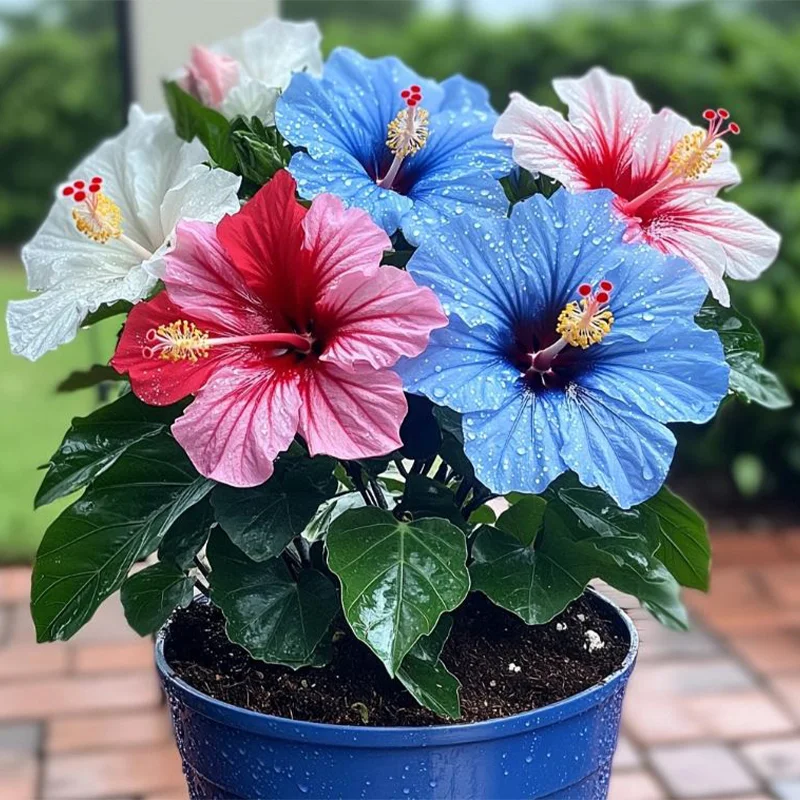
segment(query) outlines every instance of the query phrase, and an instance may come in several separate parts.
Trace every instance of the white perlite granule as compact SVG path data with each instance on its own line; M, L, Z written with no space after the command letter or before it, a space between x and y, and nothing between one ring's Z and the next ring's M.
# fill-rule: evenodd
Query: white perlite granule
M590 653L603 649L605 645L600 636L595 630L587 630L585 633L586 642L584 647Z

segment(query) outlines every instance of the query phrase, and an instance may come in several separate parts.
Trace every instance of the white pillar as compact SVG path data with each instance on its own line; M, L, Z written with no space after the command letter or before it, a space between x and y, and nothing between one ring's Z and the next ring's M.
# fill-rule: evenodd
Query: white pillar
M191 45L197 43L208 44L236 33L278 13L278 0L129 0L129 27L133 98L149 112L164 108L161 85L161 80L187 61Z

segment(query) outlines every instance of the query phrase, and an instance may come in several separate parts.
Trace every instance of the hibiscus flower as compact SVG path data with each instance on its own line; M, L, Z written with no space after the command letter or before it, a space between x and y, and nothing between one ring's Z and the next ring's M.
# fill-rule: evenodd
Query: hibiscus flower
M440 84L420 77L395 57L370 60L351 50L338 47L326 62L321 80L302 73L296 74L276 106L276 125L288 142L304 151L294 154L288 168L297 180L301 196L310 198L327 191L337 195L349 206L363 208L390 236L400 227L410 244L417 244L425 233L434 230L447 219L465 213L505 215L509 204L498 180L512 168L510 148L491 137L496 117L484 88L457 75Z
M151 293L163 271L163 257L171 248L175 227L181 218L214 222L239 208L237 193L241 178L222 170L208 168L208 151L197 141L186 143L175 135L172 122L164 115L149 115L132 106L127 127L115 137L104 142L70 174L70 182L58 189L56 202L34 238L21 250L30 290L41 292L36 298L10 302L6 313L11 350L32 360L73 339L86 316L103 305L121 300L135 302Z
M686 257L703 276L715 297L726 306L731 302L723 275L742 280L754 280L776 259L780 241L778 234L737 206L715 197L721 188L737 184L741 179L723 137L740 133L726 109L705 111L706 131L666 108L654 115L649 105L638 97L632 83L595 67L580 79L555 79L554 90L569 109L569 122L555 110L535 104L516 92L495 126L494 136L513 145L514 161L528 170L545 173L574 191L609 188L617 195L616 209L628 223L627 240L643 240L664 252Z
M322 68L320 45L321 33L314 22L289 22L271 18L238 35L214 44L210 48L195 46L192 50L190 61L177 77L180 85L206 105L219 111L229 118L239 115L260 118L267 126L274 125L275 103L295 72L306 72L319 76Z
M346 460L384 455L400 446L399 428L407 410L400 377L390 368L403 356L417 355L426 347L431 330L447 323L433 291L417 286L408 273L379 265L390 239L360 209L345 210L338 198L321 194L307 210L295 200L295 181L283 170L235 215L224 218L217 226L192 222L179 226L176 249L168 256L164 292L132 309L111 365L130 376L133 392L147 403L161 405L197 395L171 429L201 474L233 486L259 485L272 474L274 458L300 433L312 455L323 453Z
M600 486L624 509L655 495L665 479L677 443L666 423L709 421L728 389L729 372L717 332L703 330L693 322L707 292L702 279L686 260L664 255L644 244L623 244L624 224L613 209L614 194L603 190L574 195L561 188L549 201L538 195L515 206L509 220L455 220L419 248L407 264L412 276L435 289L449 317L449 327L435 331L424 354L399 366L408 390L462 413L466 453L480 481L499 494L514 491L540 493L565 470L573 470L585 486Z

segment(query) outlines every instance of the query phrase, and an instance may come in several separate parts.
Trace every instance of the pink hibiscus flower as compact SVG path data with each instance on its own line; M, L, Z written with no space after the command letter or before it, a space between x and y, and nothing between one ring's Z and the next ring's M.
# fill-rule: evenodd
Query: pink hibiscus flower
M391 241L363 210L345 209L336 197L321 194L307 210L295 200L295 181L283 170L234 216L227 216L216 226L192 221L178 225L176 249L167 257L166 291L132 309L111 365L129 375L134 393L148 404L167 405L189 395L197 395L171 429L201 474L234 486L258 485L272 474L274 460L300 432L312 455L322 453L347 460L388 454L400 445L399 428L407 410L400 377L390 369L402 356L416 356L426 348L430 332L448 322L432 290L418 286L407 272L379 264Z
M569 122L557 111L536 104L515 93L494 128L495 137L512 144L515 162L531 171L545 173L573 191L608 188L618 196L617 208L629 223L628 236L632 241L642 239L664 252L684 257L703 275L715 297L727 306L731 300L722 275L752 281L774 261L779 247L779 236L760 221L735 205L716 198L719 189L739 183L740 175L730 160L730 151L722 136L740 132L725 109L705 111L708 130L696 127L668 108L654 115L649 105L638 97L631 82L594 67L583 78L554 80L555 91L569 109Z

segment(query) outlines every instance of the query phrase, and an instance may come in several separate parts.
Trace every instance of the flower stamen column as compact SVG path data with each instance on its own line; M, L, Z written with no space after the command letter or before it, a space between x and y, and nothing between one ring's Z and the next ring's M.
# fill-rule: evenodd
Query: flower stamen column
M429 132L429 115L427 110L419 106L423 98L420 86L415 84L400 92L401 99L405 100L406 107L400 111L388 126L388 136L385 144L395 156L385 176L376 183L379 187L387 189L391 188L406 157L415 155L426 143Z

